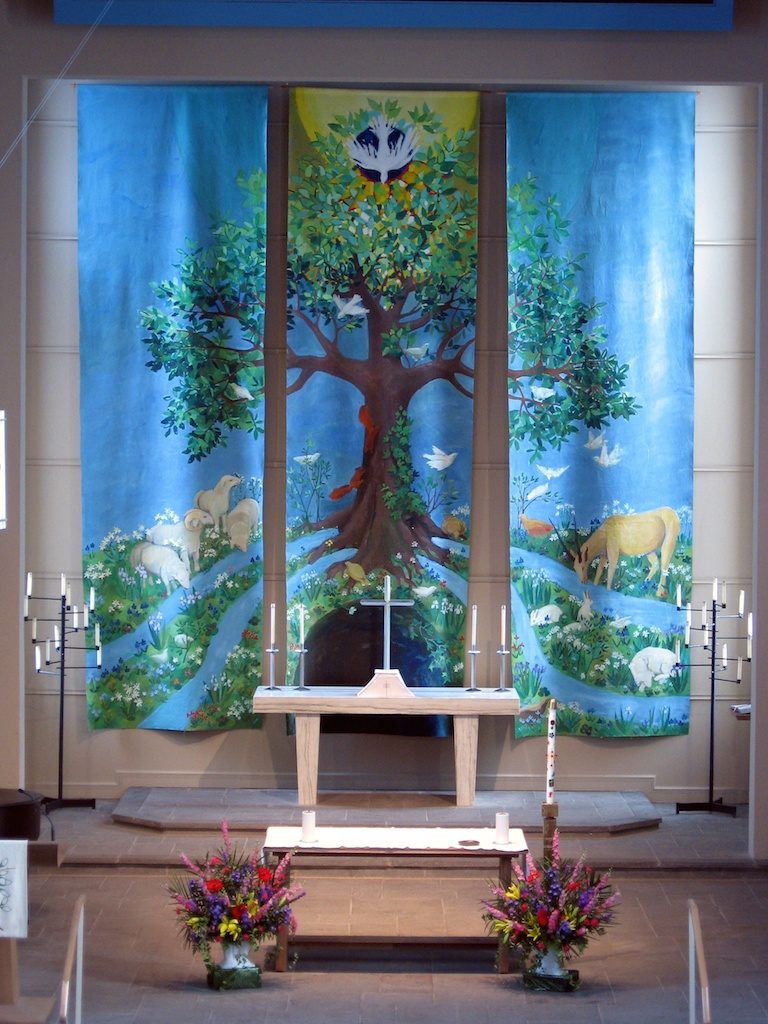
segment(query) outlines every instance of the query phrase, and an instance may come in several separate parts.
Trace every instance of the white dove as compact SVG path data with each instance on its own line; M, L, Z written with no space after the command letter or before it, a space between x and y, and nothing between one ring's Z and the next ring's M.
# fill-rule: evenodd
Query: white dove
M546 494L549 490L549 483L544 483L546 484L539 485L531 490L526 497L526 501L531 501Z
M610 453L607 451L607 445L604 441L599 455L592 457L597 464L604 468L616 465L619 462L623 452L619 444L616 444Z
M589 449L598 449L604 442L604 431L597 434L589 430L588 435L588 439L584 446Z
M404 349L402 352L416 362L424 358L429 350L429 345L426 343L420 346L409 347Z
M368 311L362 304L362 300L360 296L356 294L350 299L346 300L342 299L339 295L333 294L333 300L337 307L337 314L339 318L344 317L355 317L368 315Z
M423 456L431 468L438 471L442 471L450 467L457 457L458 452L447 454L439 448L433 445L431 454L424 453Z
M237 383L233 383L229 386L234 397L239 400L253 400L253 396L247 388Z
M436 591L437 587L433 585L434 586L417 586L412 588L412 592L416 597L423 598L429 597Z
M549 480L558 478L570 467L566 465L558 468L553 468L545 467L539 464L536 464L536 468Z
M538 401L543 401L554 396L556 393L554 389L540 386L531 386L531 393L534 399Z
M316 462L320 455L319 451L314 453L306 454L293 457L294 461L301 465L310 465Z
M377 115L366 129L354 139L347 142L347 149L351 158L361 170L370 172L383 183L387 182L390 173L402 170L413 158L417 137L417 132L414 126L408 126L404 132L381 115Z

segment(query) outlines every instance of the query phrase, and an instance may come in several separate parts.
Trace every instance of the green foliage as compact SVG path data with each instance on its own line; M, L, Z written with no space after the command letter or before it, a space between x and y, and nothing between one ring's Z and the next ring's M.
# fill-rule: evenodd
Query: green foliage
M240 223L227 219L212 225L213 241L205 247L188 240L182 251L177 276L152 286L163 306L146 308L140 312L141 325L148 335L143 339L152 356L146 365L154 372L164 371L173 384L163 422L167 435L183 432L188 440L184 450L190 462L199 460L227 441L227 433L236 429L257 436L262 433L261 400L264 386L263 341L265 282L266 228L263 198L266 185L264 172L257 171L248 176L240 175L238 181L251 208L251 216Z
M555 197L539 198L536 180L531 174L510 188L508 205L510 319L509 324L509 399L510 441L516 448L526 443L531 454L558 447L583 424L591 428L603 427L610 419L629 418L638 411L636 401L623 391L629 368L607 351L604 328L597 322L601 306L593 299L586 301L578 294L582 257L561 252L559 246L568 233L569 223L561 217ZM531 386L553 390L556 394L540 399L533 397Z
M416 474L412 462L410 445L412 422L405 409L400 408L396 414L395 424L384 438L384 457L391 461L391 475L397 484L394 489L386 485L382 487L384 501L393 518L398 519L405 518L409 515L423 515L425 511L424 501L414 489Z
M308 438L300 456L294 458L293 463L288 466L286 483L288 497L292 505L301 511L300 532L309 529L312 523L320 519L321 503L331 471L331 463L320 456L319 452L315 451L312 439Z

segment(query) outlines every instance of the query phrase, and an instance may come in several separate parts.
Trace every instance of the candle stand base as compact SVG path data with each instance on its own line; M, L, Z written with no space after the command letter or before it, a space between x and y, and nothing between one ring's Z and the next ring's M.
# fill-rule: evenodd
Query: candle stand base
M705 811L735 816L737 812L737 806L724 804L721 797L710 801L679 803L676 804L676 813L691 811Z
M543 833L543 854L544 858L551 858L552 854L554 834L557 826L557 819L559 812L559 806L556 802L548 803L544 802L541 806Z

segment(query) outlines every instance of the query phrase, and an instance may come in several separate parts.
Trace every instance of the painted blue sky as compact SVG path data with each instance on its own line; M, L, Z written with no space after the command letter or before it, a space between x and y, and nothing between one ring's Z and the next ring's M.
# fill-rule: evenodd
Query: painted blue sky
M261 478L263 467L262 446L248 437L236 437L202 463L189 464L181 435L166 437L161 422L171 385L166 376L146 369L149 352L142 339L139 310L159 304L151 284L173 276L187 239L206 244L212 219L224 215L240 218L244 211L236 175L266 166L266 89L252 86L98 86L79 87L79 220L81 335L81 407L84 496L84 543L97 543L115 526L127 531L153 522L155 514L168 507L183 515L199 489L212 486L224 472Z
M608 346L629 369L626 389L642 408L630 421L618 420L605 431L610 450L618 442L623 453L619 464L603 470L592 461L597 452L586 449L587 431L582 429L560 450L532 460L547 466L571 466L557 482L559 492L576 506L578 521L585 524L615 500L639 510L692 504L693 306L693 163L694 97L693 93L512 93L507 97L507 153L509 181L514 182L533 172L543 193L556 196L563 216L571 222L564 248L574 254L584 254L581 298L605 304L601 314ZM537 472L523 450L512 454L512 472ZM547 512L533 504L530 515Z

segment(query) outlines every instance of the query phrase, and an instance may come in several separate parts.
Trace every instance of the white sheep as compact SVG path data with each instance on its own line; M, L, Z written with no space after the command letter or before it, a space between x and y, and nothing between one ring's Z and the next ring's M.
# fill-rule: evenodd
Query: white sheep
M674 652L665 648L655 647L646 647L635 654L629 664L629 669L639 691L649 688L653 682L660 682L667 679L673 672L677 663L677 659Z
M253 498L243 498L226 517L226 523L229 539L232 546L246 552L252 533L256 533L260 512L259 503Z
M185 589L189 589L190 583L189 571L179 556L171 547L154 544L148 541L142 541L133 548L130 558L131 564L136 568L143 566L147 571L161 580L165 587L167 595L171 594L171 583L175 581Z
M196 495L194 501L195 506L208 512L213 518L215 528L219 533L223 532L225 525L225 518L229 508L230 493L233 488L243 480L241 476L228 474L221 477L213 489L199 491Z
M170 546L176 549L189 572L191 567L196 571L200 570L199 556L202 530L206 526L213 526L214 520L210 513L200 508L196 507L187 511L182 521L174 523L160 523L147 530L146 537L152 543L161 546Z
M562 611L561 607L555 604L548 604L530 612L530 624L533 626L542 626L559 622L562 615Z

